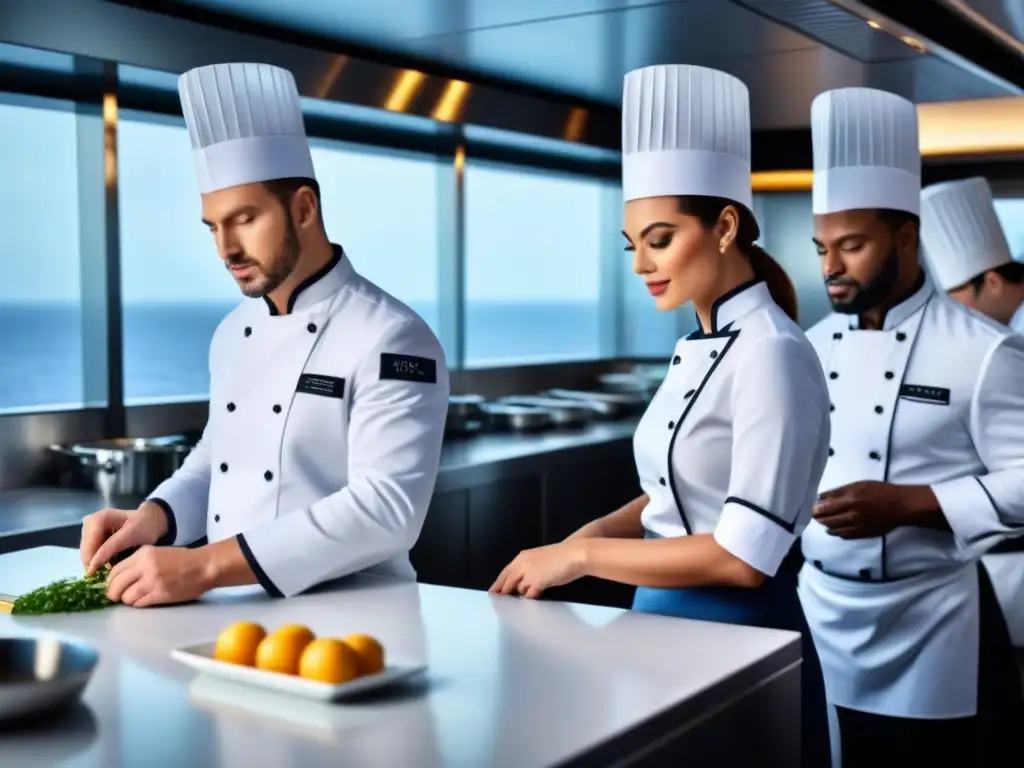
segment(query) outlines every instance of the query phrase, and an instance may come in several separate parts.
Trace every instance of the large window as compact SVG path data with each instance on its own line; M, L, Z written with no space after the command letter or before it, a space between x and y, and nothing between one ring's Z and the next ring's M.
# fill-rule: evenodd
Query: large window
M814 225L810 193L802 192L786 193L766 193L755 196L755 205L762 234L760 240L762 247L777 260L787 273L796 288L799 302L799 322L806 330L832 311L821 273L821 263L813 243Z
M439 162L431 158L361 149L355 150L341 144L314 141L312 149L313 162L322 193L325 224L328 236L343 247L358 272L414 309L438 332L438 227L440 216L437 189L439 172L451 176L450 163L439 169Z
M603 228L615 224L601 219L604 182L473 162L465 167L465 367L476 367L541 361L597 358L602 354L601 312L601 288Z
M72 104L0 95L0 263L4 273L0 285L0 411L83 405L83 372L76 133L76 119Z
M1019 260L1024 260L1024 199L1018 198L996 198L994 202L997 215L1004 230L1012 253Z
M208 348L216 324L242 299L236 285L223 268L210 235L201 222L201 205L184 122L125 112L120 123L119 148L125 395L127 403L206 398L208 391ZM336 144L313 142L312 156L323 198L324 217L328 235L343 246L358 271L415 308L436 328L437 312L437 254L436 163L428 160L353 151Z
M119 123L119 202L124 344L124 397L129 404L170 399L202 399L208 395L208 349L214 328L241 298L236 285L219 260L211 235L201 221L201 206L187 132L182 121L124 112Z

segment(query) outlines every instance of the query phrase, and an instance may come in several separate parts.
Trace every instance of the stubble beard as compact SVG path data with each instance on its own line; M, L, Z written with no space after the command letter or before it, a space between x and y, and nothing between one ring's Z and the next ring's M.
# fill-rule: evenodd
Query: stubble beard
M852 298L845 301L830 300L833 310L838 313L850 315L859 315L874 309L891 291L898 279L899 274L898 249L894 243L887 255L880 271L868 284L861 285L853 281L845 281L841 278L832 281L826 280L826 287L830 284L854 284L857 288Z
M301 249L297 234L289 216L282 241L273 259L266 265L259 264L243 255L233 262L229 260L226 266L229 268L233 265L244 264L253 266L254 276L236 281L243 295L249 298L263 298L281 286L295 270L299 260Z

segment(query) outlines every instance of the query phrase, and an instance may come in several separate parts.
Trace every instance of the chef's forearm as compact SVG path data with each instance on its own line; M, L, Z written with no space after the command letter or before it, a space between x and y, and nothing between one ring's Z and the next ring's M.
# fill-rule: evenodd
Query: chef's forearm
M602 517L588 523L569 536L568 539L594 538L615 538L630 539L643 538L644 530L641 521L641 514L648 502L649 498L646 494L642 494L617 510Z
M585 543L584 571L586 575L635 586L673 589L706 586L734 586L757 587L763 582L764 576L720 546L710 533L680 537L648 540L608 538L589 539Z
M201 549L206 561L206 589L224 587L254 585L258 583L256 576L243 552L237 537L231 537L222 541L206 545Z
M904 486L903 491L903 498L904 508L901 513L905 525L947 531L951 530L950 526L935 494L929 485L918 485L916 486Z

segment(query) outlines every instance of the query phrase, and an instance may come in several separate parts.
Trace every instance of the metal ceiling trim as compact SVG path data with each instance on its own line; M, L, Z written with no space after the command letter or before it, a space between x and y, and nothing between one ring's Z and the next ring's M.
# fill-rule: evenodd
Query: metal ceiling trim
M379 109L438 121L478 125L618 151L620 142L620 116L617 108L566 100L555 95L548 98L490 84L443 75L425 67L407 68L350 54L347 50L285 42L119 3L100 0L34 0L30 3L0 3L0 42L114 62L177 75L193 67L227 61L259 61L291 70L304 97Z
M833 5L840 7L864 20L866 25L870 20L895 36L910 38L919 42L927 49L927 53L1006 90L1008 95L1015 94L1024 94L1024 88L991 72L929 38L921 36L917 31L897 22L883 13L877 11L858 0L825 0Z
M1005 47L1013 53L1024 56L1024 43L1012 34L995 23L962 0L937 0L942 4L984 33L991 37L993 41Z

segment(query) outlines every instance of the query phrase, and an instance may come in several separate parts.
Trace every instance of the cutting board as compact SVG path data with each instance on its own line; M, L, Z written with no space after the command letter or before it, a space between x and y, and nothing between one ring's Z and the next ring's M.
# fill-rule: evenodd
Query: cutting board
M83 572L80 556L77 548L45 546L0 555L0 614L10 613L15 597L62 578L79 578Z

